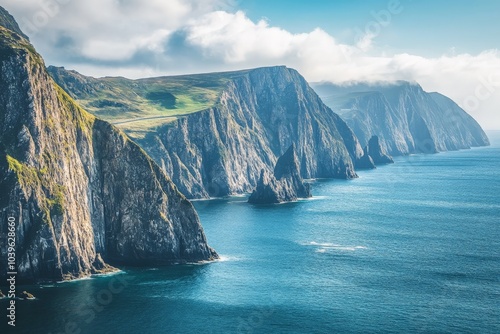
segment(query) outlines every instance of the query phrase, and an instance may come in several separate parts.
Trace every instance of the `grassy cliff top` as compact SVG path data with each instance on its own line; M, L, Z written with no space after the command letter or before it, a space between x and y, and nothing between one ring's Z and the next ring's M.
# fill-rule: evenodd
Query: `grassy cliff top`
M36 51L29 41L22 35L14 31L7 28L0 24L0 59L3 59L7 56L11 55L17 51L24 50L28 52L34 57L41 62L43 61L40 56Z
M215 105L221 93L231 79L243 75L249 71L173 76L133 80L120 77L112 77L96 78L84 76L75 71L69 71L59 67L48 67L49 72L58 84L69 93L85 109L95 115L114 124L125 131L134 138L142 137L149 131L161 125L191 113L202 111Z
M133 80L121 77L109 77L97 78L85 76L75 71L52 66L47 69L56 82L67 92L86 110L100 118L112 123L126 132L132 138L141 139L149 132L153 131L158 127L189 114L205 110L216 105L222 92L231 80L247 75L255 69L226 72L158 77Z

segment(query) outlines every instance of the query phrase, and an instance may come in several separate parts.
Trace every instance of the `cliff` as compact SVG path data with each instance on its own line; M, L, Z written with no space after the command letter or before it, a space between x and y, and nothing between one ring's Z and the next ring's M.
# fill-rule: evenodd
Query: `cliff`
M54 83L46 71L43 60L30 43L19 33L0 26L0 187L1 236L7 235L7 223L10 216L16 220L16 248L18 281L31 282L72 279L113 269L109 265L122 264L132 265L163 264L214 259L218 256L207 244L205 236L194 208L159 167L140 148L109 123L98 119L78 107L68 95ZM0 240L0 280L6 277L7 241L3 236Z
M73 81L84 82L91 80L94 87L100 84L117 89L121 92L136 92L120 96L134 96L134 99L121 98L120 103L143 109L142 116L129 114L126 123L117 122L172 178L183 194L191 198L212 197L251 192L255 188L263 170L273 170L278 158L294 143L302 178L356 178L355 167L362 162L364 153L355 135L343 120L326 106L297 71L282 66L233 72L133 80L118 78L85 79L79 74L59 68L50 68L51 72L56 81L85 106L91 104L95 106L104 101L101 97L84 88L86 84L74 85ZM163 104L168 97L172 103L169 108L156 109L161 116L154 116L156 121L164 122L155 126L143 123L152 103L148 98L152 92L162 92L155 95ZM95 113L112 120L116 118L110 103L119 101L112 89L106 89L106 106L95 109ZM202 109L194 111L188 107L207 102ZM142 101L149 101L147 106L141 105L135 96L140 96ZM181 103L183 99L189 99L190 104ZM203 93L204 99L198 97ZM218 98L210 100L214 95Z
M387 164L394 163L394 160L387 153L384 148L380 145L379 138L376 136L372 136L364 150L365 151L365 155L371 157L375 165Z
M29 41L29 39L21 30L18 24L12 15L6 10L2 7L0 5L0 25L8 30L15 32L18 35Z
M353 130L363 146L368 144L369 139L375 135L379 137L381 145L389 154L395 156L416 153L433 153L489 145L489 141L486 135L477 122L454 102L438 93L427 93L418 84L406 82L367 84L361 83L341 86L325 83L312 85L327 104L341 116Z
M273 204L285 202L295 201L299 198L307 198L312 196L310 190L309 184L304 183L300 175L298 159L295 153L295 148L292 144L284 155L279 158L274 169L273 175L271 175L263 169L256 187L249 198L249 203L260 204Z

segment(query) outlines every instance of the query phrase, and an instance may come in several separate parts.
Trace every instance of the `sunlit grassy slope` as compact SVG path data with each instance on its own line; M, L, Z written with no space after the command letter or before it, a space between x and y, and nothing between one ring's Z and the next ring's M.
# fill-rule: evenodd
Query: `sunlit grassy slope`
M93 78L84 76L74 71L68 71L62 68L49 67L49 71L57 83L68 92L88 111L99 117L116 125L135 138L141 138L148 132L179 117L206 109L213 106L217 101L223 89L231 79L246 73L246 71L163 77L134 80L118 77Z

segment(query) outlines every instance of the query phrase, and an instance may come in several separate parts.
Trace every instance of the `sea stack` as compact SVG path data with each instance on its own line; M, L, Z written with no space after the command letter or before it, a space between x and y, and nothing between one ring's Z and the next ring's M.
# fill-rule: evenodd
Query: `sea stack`
M365 148L365 155L370 156L372 160L375 165L387 164L394 163L393 158L389 155L387 153L384 148L380 144L378 136L372 136L369 141L367 146Z
M277 161L273 174L263 169L256 187L249 199L249 203L258 204L275 204L285 202L295 201L299 198L306 198L311 197L310 186L301 178L299 170L299 164L293 143L289 148Z

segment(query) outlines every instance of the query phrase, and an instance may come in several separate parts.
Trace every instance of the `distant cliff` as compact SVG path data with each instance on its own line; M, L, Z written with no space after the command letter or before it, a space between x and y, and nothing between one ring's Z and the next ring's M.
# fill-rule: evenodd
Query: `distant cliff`
M18 24L3 22L0 28L0 199L1 236L7 235L7 223L9 216L16 219L16 248L18 280L28 282L69 279L110 270L109 264L163 264L214 259L218 256L208 245L197 215L191 203L181 194L157 164L146 155L143 150L110 124L94 117L78 107L68 95L54 83L46 71L43 60L28 41L16 31L7 29ZM0 241L0 277L4 282L7 266L7 239L2 237ZM6 18L3 8L0 12Z
M390 154L394 156L415 153L434 153L442 151L465 149L473 147L490 145L486 135L477 122L454 102L450 99L438 93L427 93L417 84L405 82L366 84L361 83L342 86L325 83L312 85L326 103L343 118L353 130L363 146L368 144L368 140L374 135L379 136L381 145Z
M244 193L253 191L263 169L272 170L278 158L294 143L302 178L356 178L355 168L362 160L364 152L355 135L343 120L326 106L297 71L284 67L271 67L236 72L131 80L120 78L109 78L97 79L84 77L76 72L57 68L49 68L56 81L85 106L89 104L96 105L105 101L92 89L88 89L87 81L93 87L104 86L106 107L95 109L95 113L113 119L117 108L108 106L115 101L138 108L144 100L148 103L144 110L154 108L164 115L175 115L176 119L165 119L165 123L154 128L139 127L140 122L133 123L133 118L127 122L129 132L134 138L167 173L186 196L194 198ZM205 94L208 88L217 96L212 105L196 112L184 112L185 103L172 103L170 108L159 109L158 105L165 104L166 99L177 101L190 98L193 104L199 102L193 99L201 92ZM111 87L116 87L125 96L132 97L119 99ZM164 97L160 102L148 100L152 93ZM176 88L182 84L185 91Z

